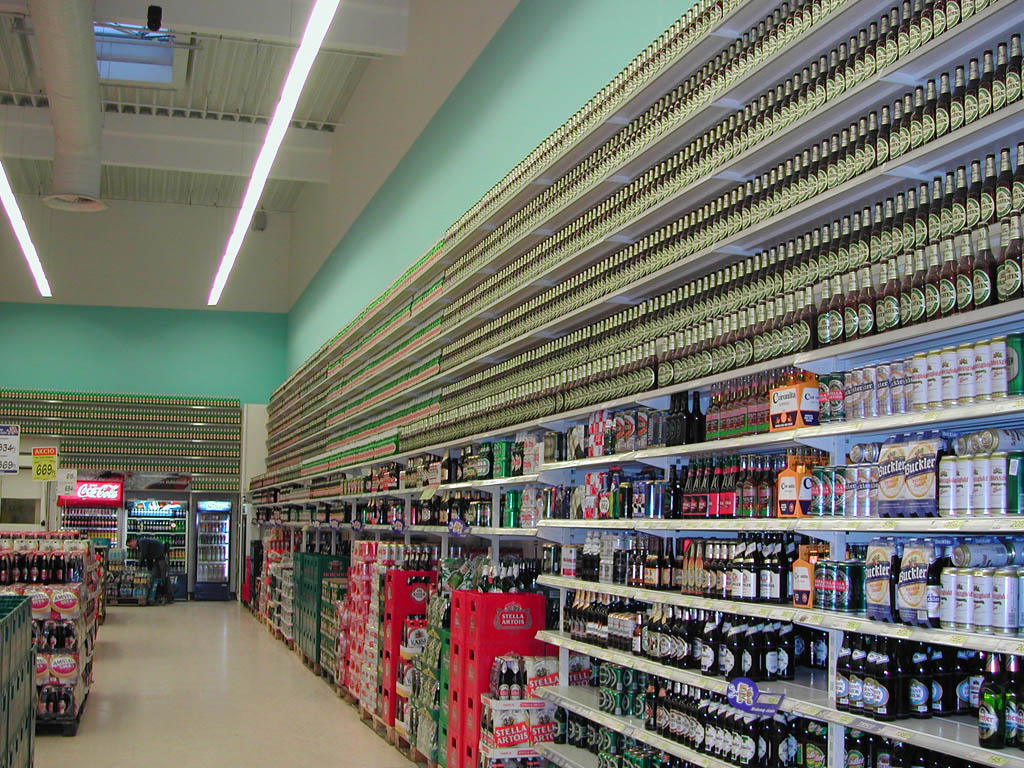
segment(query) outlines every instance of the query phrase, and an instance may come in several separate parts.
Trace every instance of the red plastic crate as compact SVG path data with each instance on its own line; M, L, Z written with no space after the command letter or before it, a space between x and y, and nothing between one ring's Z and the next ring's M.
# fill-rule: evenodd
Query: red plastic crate
M390 726L394 726L396 705L395 687L399 663L402 625L409 615L426 613L428 600L436 582L436 571L394 570L386 571L385 579L384 633L382 640L383 659L382 670L382 702L381 717ZM412 577L428 577L429 583L407 583Z

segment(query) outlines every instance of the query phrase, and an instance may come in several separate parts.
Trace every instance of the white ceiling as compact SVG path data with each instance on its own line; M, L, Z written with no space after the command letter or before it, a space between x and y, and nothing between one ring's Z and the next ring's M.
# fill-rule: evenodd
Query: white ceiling
M55 303L205 309L205 297L252 167L312 0L180 0L164 6L164 27L174 31L178 46L174 87L132 87L101 81L102 155L101 196L111 207L97 215L51 212L37 203L49 191L53 172L54 141L45 89L34 54L32 22L24 0L0 0L0 154L22 204L53 286ZM260 204L270 214L267 232L250 233L219 309L285 312L518 2L505 0L344 0L311 74ZM0 275L26 271L25 279L0 280L0 301L39 301L4 218L0 214ZM142 25L146 3L135 0L92 0L96 20ZM146 232L159 233L159 243L147 243ZM189 250L177 260L175 248ZM163 279L171 268L175 279Z

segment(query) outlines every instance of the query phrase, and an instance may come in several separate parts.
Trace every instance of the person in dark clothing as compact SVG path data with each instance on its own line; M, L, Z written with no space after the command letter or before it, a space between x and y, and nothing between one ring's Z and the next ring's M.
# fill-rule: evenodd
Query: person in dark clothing
M164 543L152 538L130 539L127 547L136 552L139 567L149 568L152 578L148 600L150 604L157 602L165 602L169 603L174 601L174 592L169 579L169 563L167 555L167 548Z

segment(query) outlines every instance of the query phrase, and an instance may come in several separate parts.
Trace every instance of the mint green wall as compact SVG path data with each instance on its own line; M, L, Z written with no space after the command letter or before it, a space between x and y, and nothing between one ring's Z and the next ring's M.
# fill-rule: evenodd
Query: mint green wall
M236 397L244 403L267 403L271 391L285 378L286 314L103 307L21 303L0 303L0 387Z
M356 314L366 301L381 291L410 263L433 244L447 227L693 3L689 0L522 0L322 267L289 313L287 363L290 372Z

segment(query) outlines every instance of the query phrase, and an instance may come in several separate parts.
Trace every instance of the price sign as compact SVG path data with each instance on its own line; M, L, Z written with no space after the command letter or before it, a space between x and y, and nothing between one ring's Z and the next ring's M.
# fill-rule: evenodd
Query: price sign
M19 425L0 425L0 474L17 474L19 470L20 432Z
M438 487L437 485L427 485L423 490L420 497L420 501L426 501L432 498L436 492Z
M57 473L57 492L58 496L68 496L74 493L77 483L77 469L64 469L58 468Z
M392 522L392 531L397 534L402 534L405 532L406 526L405 520L402 518L395 518Z
M761 716L773 716L778 710L785 697L785 693L771 693L759 690L757 684L748 678L741 677L729 681L727 689L727 698L730 704L742 711Z
M41 447L32 449L32 481L43 482L52 481L57 479L57 447Z
M455 518L457 519L450 520L448 524L448 529L450 534L456 537L462 537L468 534L469 530L469 526L460 518Z
M364 525L363 521L359 520L354 520L351 524L352 530L356 532L360 532L364 529Z

